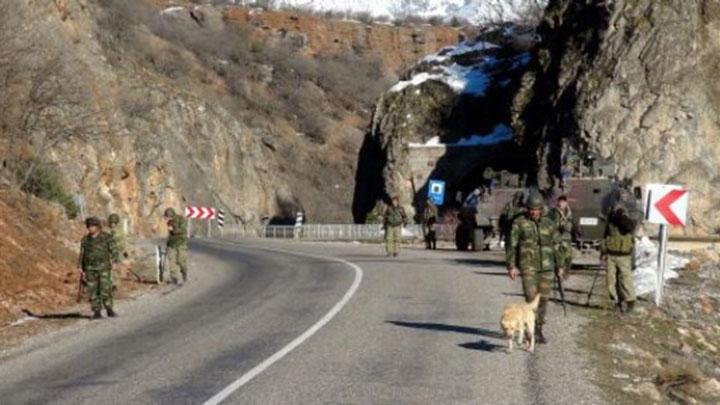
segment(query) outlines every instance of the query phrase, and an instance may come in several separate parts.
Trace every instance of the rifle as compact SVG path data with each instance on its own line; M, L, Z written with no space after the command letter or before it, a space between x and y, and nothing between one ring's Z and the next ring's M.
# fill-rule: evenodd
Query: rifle
M83 273L80 278L78 287L77 298L77 303L82 302L82 301L85 296L87 284Z
M567 316L566 304L564 287L562 283L562 279L558 272L555 272L555 279L558 286L558 290L560 294L561 302L561 303L563 310L564 316Z

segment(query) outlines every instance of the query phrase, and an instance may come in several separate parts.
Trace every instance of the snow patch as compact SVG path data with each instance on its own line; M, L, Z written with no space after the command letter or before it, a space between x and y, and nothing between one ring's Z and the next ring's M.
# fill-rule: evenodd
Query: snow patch
M10 323L7 325L13 327L18 326L31 321L37 320L38 318L30 316L26 316L22 318L21 318Z
M178 12L182 11L186 11L184 7L176 6L174 7L169 7L165 9L160 12L162 14L169 14Z
M374 17L404 18L408 16L417 16L425 18L440 17L449 20L454 17L464 18L474 24L479 24L499 20L514 21L520 19L518 11L531 4L535 0L508 0L488 1L466 0L272 0L268 2L273 8L297 8L319 12L331 11L342 13L367 13ZM254 4L258 0L227 0L226 3L246 6Z
M433 137L424 143L409 143L408 146L413 148L432 147L466 147L489 146L497 145L509 141L513 140L513 132L511 128L504 124L498 124L490 133L482 135L473 135L462 138L458 141L453 143L442 143L438 136Z
M486 74L482 65L468 67L457 64L453 64L449 66L441 66L435 67L433 73L424 72L414 75L410 80L404 81L400 81L391 88L389 92L399 92L411 86L418 86L428 81L437 81L445 84L457 93L471 95L480 97L484 95L490 82L490 77ZM487 58L488 63L494 62L494 58Z
M657 260L659 249L657 245L648 238L645 237L636 243L635 256L635 268L633 274L636 292L637 295L641 295L651 293L656 290L656 285L658 266ZM679 277L678 271L684 268L690 260L670 253L668 253L666 261L667 265L665 273L665 281Z

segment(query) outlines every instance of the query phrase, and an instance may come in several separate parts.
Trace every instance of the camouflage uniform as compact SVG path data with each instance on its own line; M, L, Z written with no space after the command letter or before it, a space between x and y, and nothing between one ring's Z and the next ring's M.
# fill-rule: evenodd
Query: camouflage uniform
M617 305L621 305L622 300L629 305L628 310L632 310L636 298L632 270L632 255L634 248L634 230L636 222L624 214L611 213L608 218L608 222L606 226L605 237L601 244L601 252L607 261L607 287L610 300Z
M166 274L169 274L170 280L173 284L181 284L180 277L182 274L182 282L187 281L188 274L187 265L188 238L187 231L187 221L181 216L173 213L172 219L168 220L168 226L171 227L167 241L167 250L165 264Z
M568 206L564 211L558 207L556 207L551 210L549 215L551 219L555 221L559 232L561 236L560 252L559 253L562 259L559 263L561 267L565 270L567 275L572 267L573 257L572 241L573 221L573 215L571 210Z
M426 246L427 249L435 249L437 242L436 233L434 227L437 221L438 211L437 207L429 200L426 204L423 214L423 228Z
M544 323L547 304L551 291L555 273L560 259L558 248L561 242L555 222L546 217L541 217L536 221L527 216L521 216L514 221L506 250L506 262L509 269L515 267L520 271L525 299L528 303L539 293L541 297L536 324L541 328Z
M82 240L79 260L80 266L83 271L92 309L97 314L103 307L107 310L111 312L113 307L112 288L112 264L119 262L119 254L112 237L107 233L101 232L96 236L86 235Z
M384 213L384 222L386 250L388 255L398 255L400 247L402 235L402 228L407 222L407 218L404 209L399 206L389 206Z

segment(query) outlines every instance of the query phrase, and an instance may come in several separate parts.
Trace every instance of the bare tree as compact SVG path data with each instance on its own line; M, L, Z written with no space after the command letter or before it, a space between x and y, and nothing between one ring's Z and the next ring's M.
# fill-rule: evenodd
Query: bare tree
M43 65L30 72L27 97L23 102L19 124L12 136L14 140L24 136L33 153L33 158L21 178L20 187L24 186L32 175L38 162L42 162L49 151L63 143L80 140L88 141L92 138L108 132L108 125L102 119L102 111L93 101L91 92L82 81L82 75L77 72L69 71L69 63L56 54Z
M487 12L484 18L486 23L492 25L499 25L511 22L522 26L533 27L537 26L543 16L544 10L547 4L547 0L485 0L483 2L487 8Z

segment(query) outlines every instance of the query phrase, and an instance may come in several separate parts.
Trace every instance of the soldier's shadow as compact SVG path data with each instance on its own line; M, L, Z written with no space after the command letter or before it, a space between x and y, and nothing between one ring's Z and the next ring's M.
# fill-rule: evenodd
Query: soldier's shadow
M21 311L27 315L27 316L43 320L71 319L92 319L92 317L88 315L84 315L78 312L57 313L43 314L33 313L32 311L25 309Z

